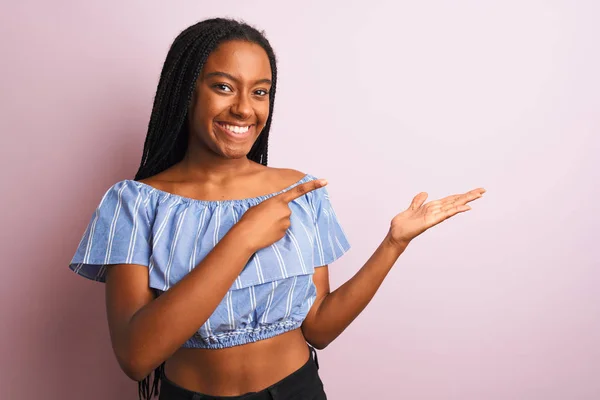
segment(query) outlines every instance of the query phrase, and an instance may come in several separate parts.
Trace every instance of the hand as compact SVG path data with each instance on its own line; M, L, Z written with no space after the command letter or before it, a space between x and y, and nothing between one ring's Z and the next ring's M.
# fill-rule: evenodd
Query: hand
M405 246L416 237L428 229L457 214L470 210L472 208L465 204L482 197L485 192L484 188L478 188L463 194L449 196L445 198L424 204L428 196L425 192L418 194L413 200L408 209L397 215L392 219L388 239L394 244L400 246Z
M290 222L291 210L289 207L290 202L312 191L320 188L326 186L327 180L321 179L304 183L296 186L288 191L272 197L251 208L245 212L240 220L234 227L241 234L244 244L250 246L249 250L253 253L274 243L284 237L291 224Z

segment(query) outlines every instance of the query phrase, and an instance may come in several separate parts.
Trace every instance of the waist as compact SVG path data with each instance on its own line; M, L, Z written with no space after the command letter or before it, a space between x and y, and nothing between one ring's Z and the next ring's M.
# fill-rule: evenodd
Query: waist
M271 338L239 346L221 349L206 349L180 348L165 364L165 374L169 380L179 386L191 391L217 396L236 396L250 392L257 392L277 382L302 367L310 357L310 352L304 337L300 329L296 329Z

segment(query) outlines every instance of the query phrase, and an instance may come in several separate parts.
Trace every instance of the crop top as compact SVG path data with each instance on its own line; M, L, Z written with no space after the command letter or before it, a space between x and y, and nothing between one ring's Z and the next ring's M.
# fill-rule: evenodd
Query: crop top
M106 266L112 264L140 264L148 267L149 285L159 295L174 285L196 266L250 207L305 182L316 179L308 174L298 182L279 192L263 196L238 200L206 201L193 199L162 191L138 181L124 180L115 184L106 191L92 217L72 259L69 268L81 276L105 283ZM323 187L312 191L290 202L290 227L282 239L254 253L213 313L194 335L182 345L187 348L225 348L269 338L297 328L301 325L317 296L312 277L315 268L331 263L349 250L350 245L331 205L327 190Z

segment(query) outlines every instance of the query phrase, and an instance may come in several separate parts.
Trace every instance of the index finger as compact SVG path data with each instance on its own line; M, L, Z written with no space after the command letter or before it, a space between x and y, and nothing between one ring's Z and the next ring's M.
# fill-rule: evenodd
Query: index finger
M318 189L327 185L327 181L324 179L317 179L296 186L286 192L280 194L276 196L285 202L288 203L314 190Z
M478 188L462 194L458 194L449 196L441 200L442 207L451 207L457 204L463 205L478 199L482 197L482 194L486 191L482 188Z
M476 198L480 196L484 193L485 193L485 189L481 188L478 188L461 194L457 194L448 196L445 198L441 200L446 201L448 201L455 200L459 198L472 198L470 197Z

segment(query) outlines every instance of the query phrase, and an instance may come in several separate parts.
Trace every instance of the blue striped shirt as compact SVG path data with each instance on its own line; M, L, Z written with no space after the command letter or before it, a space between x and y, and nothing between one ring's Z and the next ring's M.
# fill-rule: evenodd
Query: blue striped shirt
M259 197L237 200L213 201L196 200L159 190L149 185L133 180L120 181L107 190L89 223L69 267L79 275L105 283L106 266L112 264L140 264L148 267L149 285L160 294L168 290L197 266L219 241L249 208L271 197L316 178L307 174L302 180L279 192ZM183 346L190 348L223 348L266 339L299 327L310 309L316 297L316 290L312 280L315 268L331 263L349 250L350 246L333 209L326 188L321 188L308 193L289 203L292 213L290 219L291 225L282 239L256 252L243 269L211 316Z

